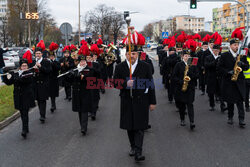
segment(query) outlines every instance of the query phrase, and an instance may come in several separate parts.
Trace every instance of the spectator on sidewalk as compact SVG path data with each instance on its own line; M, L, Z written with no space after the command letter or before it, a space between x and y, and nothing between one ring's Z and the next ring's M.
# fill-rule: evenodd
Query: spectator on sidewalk
M3 53L5 53L9 50L8 49L7 47L6 50L3 50L1 47L0 50L0 74L3 74L3 69L5 66L5 64L3 58Z

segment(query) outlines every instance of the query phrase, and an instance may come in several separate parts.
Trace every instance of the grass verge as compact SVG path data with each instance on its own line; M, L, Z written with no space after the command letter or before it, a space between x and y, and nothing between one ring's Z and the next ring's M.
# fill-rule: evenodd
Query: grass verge
M12 86L8 86L4 85L5 86L0 86L0 122L14 114L16 111L14 107L13 94L13 84Z

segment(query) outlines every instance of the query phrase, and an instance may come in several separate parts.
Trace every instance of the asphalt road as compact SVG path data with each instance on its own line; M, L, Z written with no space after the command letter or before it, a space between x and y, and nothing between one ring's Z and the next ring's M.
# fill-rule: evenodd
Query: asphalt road
M208 100L207 96L200 96L200 92L197 91L196 100L194 104L196 128L194 132L189 131L189 126L183 127L179 125L179 117L174 104L169 104L167 98L167 93L161 84L158 67L155 62L155 67L156 71L154 76L157 88L156 91L158 104L156 111L150 112L150 123L153 127L145 134L144 151L147 160L139 164L135 163L133 158L128 156L129 146L127 136L125 131L119 129L119 98L117 90L107 90L105 95L101 95L100 108L95 122L89 121L88 135L83 137L80 132L77 114L71 111L71 103L64 101L64 92L61 92L60 96L57 100L58 109L53 115L48 111L47 120L44 125L39 122L39 114L36 108L30 113L30 133L27 140L23 140L20 135L21 129L21 121L19 119L0 132L0 167L119 167L134 167L138 166L153 167L249 167L250 161L250 120L249 113L246 114L246 120L247 126L245 130L238 127L237 113L235 116L235 123L233 126L227 125L227 115L219 112L219 104L213 113L208 110ZM155 53L150 53L150 57L155 57ZM49 103L47 109L49 110Z

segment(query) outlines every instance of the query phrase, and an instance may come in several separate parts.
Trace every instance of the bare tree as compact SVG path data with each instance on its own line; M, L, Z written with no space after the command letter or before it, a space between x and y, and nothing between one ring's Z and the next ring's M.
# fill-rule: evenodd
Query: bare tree
M90 11L89 10L85 16L86 31L88 32L92 32L93 33L93 37L94 41L100 34L103 37L104 41L110 41L110 39L114 39L114 40L116 44L117 39L121 29L122 29L124 24L122 16L120 13L116 12L114 7L110 7L105 5L106 4L102 4L100 5L99 5L94 9Z
M24 13L28 11L27 8L27 0L9 0L8 3L8 15L7 13L8 21L8 28L9 34L11 37L14 43L18 46L22 46L28 43L28 20L21 20L20 17L20 13ZM46 0L30 0L30 12L38 12L39 14L39 20L30 20L31 28L31 39L33 44L35 44L37 39L38 39L42 32L46 33L46 29L55 26L55 24L54 20L50 14L49 14L47 5Z
M125 22L124 21L121 13L115 12L113 12L113 16L111 16L111 30L113 34L114 38L114 44L118 43L117 42L118 37L120 32L124 27Z
M148 25L144 26L143 31L141 32L143 35L143 36L152 38L154 34L153 29L153 25L151 24L146 24Z

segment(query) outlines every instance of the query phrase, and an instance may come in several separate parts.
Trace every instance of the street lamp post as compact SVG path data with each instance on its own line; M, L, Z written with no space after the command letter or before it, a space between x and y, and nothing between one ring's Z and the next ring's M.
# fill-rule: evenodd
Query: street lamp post
M29 44L29 48L31 48L31 22L30 21L32 20L28 20L28 34ZM28 13L30 13L30 5L29 0L27 0L27 5Z
M78 1L79 5L79 31L78 29L79 33L79 45L80 47L81 38L80 40L81 33L81 29L80 20L81 16L80 11L80 0Z

